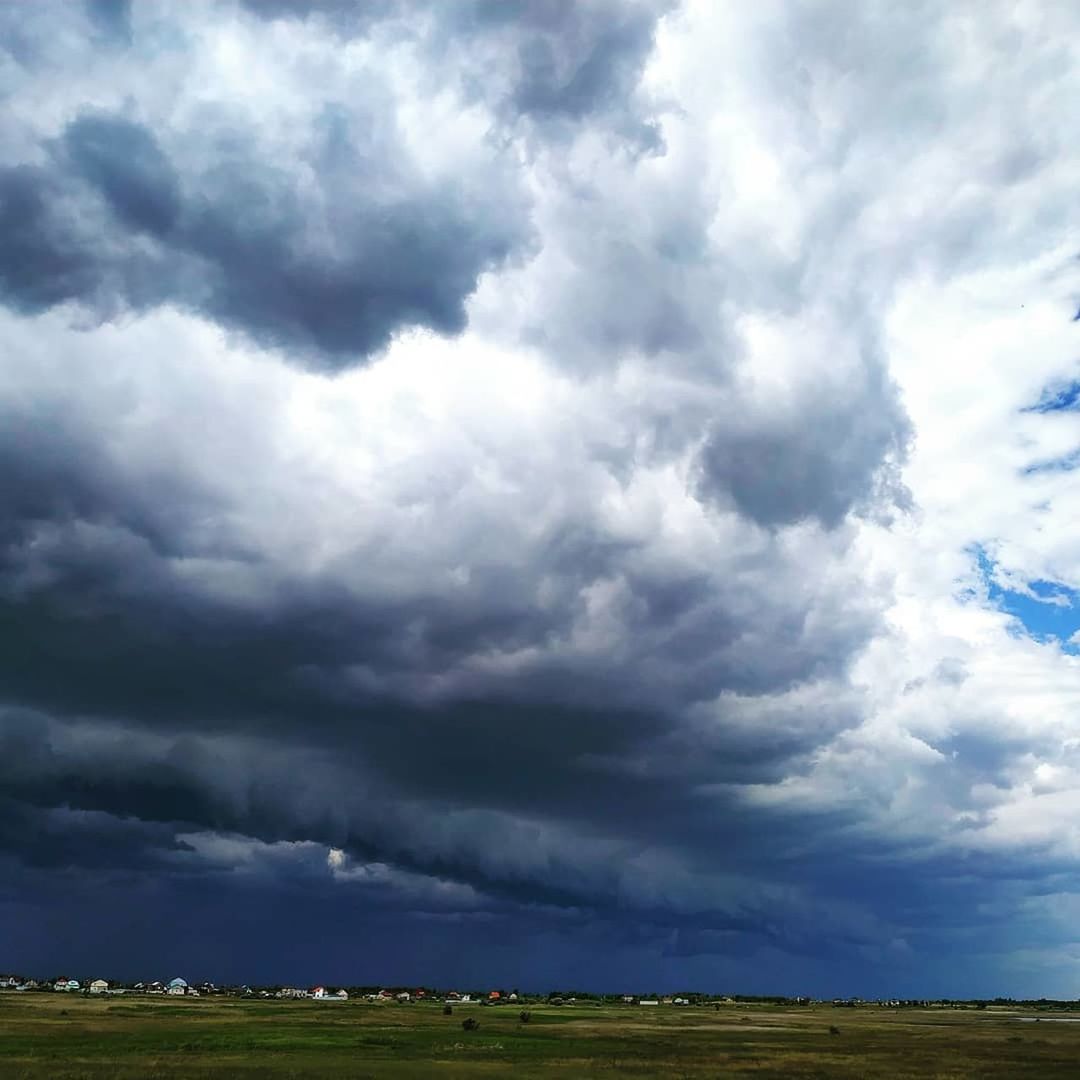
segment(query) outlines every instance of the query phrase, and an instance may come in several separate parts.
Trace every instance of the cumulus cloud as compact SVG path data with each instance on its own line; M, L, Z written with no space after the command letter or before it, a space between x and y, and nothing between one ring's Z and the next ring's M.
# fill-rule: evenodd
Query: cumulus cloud
M0 781L4 911L26 924L64 900L49 883L80 872L100 920L119 898L181 904L201 926L222 896L262 900L266 917L234 928L236 962L267 970L255 947L277 904L299 905L337 943L360 913L380 928L378 962L429 979L708 981L775 991L778 977L821 992L1012 992L1026 954L1068 940L1066 924L1038 897L1073 896L1076 656L1066 626L1077 586L1070 473L1029 467L1073 452L1076 274L1067 229L1078 170L1064 122L1074 88L1066 28L1002 6L981 19L825 4L813 20L794 10L655 4L208 3L172 11L130 4L42 5L2 31L14 104L3 124L0 419ZM144 964L156 946L133 920L125 964ZM24 936L30 952L83 946ZM280 964L308 964L296 942L282 946ZM1022 601L1067 621L1036 626Z
M460 131L474 160L438 163L430 152L414 153L401 126L392 63L355 76L340 59L337 73L349 86L303 100L299 117L285 100L264 102L261 117L253 104L213 99L213 83L196 86L171 70L173 99L163 103L142 99L134 117L129 101L109 109L64 101L74 115L57 125L51 116L28 122L26 160L9 162L0 175L0 217L8 240L0 269L0 283L9 303L30 314L72 302L100 319L168 304L197 312L312 364L332 368L362 361L384 346L397 329L417 325L452 334L465 327L464 303L481 276L527 245L530 235L527 200L497 151L484 145L483 130ZM221 29L218 46L232 54L213 75L226 82L244 51L257 52L259 37L249 28ZM149 45L122 62L150 73L169 61Z

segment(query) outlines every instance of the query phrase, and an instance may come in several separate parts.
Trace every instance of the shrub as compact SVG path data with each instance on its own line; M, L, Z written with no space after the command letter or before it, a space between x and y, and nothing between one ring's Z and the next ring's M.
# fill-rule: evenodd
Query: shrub
M443 1015L448 1016L452 1015L453 1010L450 1004L445 1004L443 1010Z
M466 1031L473 1031L479 1029L479 1022L473 1017L469 1017L462 1021L462 1028Z
M840 1035L840 1029L834 1025L830 1025L829 1030L830 1035Z
M524 1024L530 1022L531 1018L531 1012L528 1010L522 1010L519 1015L520 1022Z

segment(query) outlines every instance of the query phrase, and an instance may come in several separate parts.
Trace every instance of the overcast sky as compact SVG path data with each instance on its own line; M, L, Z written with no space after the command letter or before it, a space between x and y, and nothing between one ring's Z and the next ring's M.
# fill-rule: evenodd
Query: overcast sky
M570 0L55 2L0 7L0 969L94 977L877 995L1080 995L1080 47L1080 7L1049 2L889 3Z

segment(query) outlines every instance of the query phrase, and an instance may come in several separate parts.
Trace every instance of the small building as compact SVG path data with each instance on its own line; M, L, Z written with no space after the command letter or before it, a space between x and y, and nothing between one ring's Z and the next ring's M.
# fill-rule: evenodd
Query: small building
M396 999L398 1002L405 1003L411 1001L411 994L407 991L401 991L396 995Z
M642 999L637 1002L641 1006L659 1006L660 1002L655 999Z
M314 999L321 1000L328 996L325 987L321 986L315 986L309 992L309 996Z
M348 992L344 989L339 989L333 996L339 1000L347 1000L349 996Z
M95 979L90 983L89 990L91 994L101 994L109 992L109 984L106 980L100 979Z
M188 985L184 979L178 977L173 979L167 984L166 993L172 996L182 996L188 993Z

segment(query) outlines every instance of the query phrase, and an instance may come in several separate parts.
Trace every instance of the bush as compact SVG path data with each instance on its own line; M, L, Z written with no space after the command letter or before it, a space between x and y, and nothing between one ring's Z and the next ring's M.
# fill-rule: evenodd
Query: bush
M829 1030L830 1035L840 1035L840 1029L834 1025L830 1025Z
M473 1031L479 1029L479 1022L473 1017L469 1017L462 1021L462 1028L466 1031Z
M528 1010L522 1010L519 1015L521 1023L525 1024L530 1022L531 1018L531 1012Z
M453 1010L450 1004L445 1004L443 1010L443 1015L448 1016L452 1015Z

